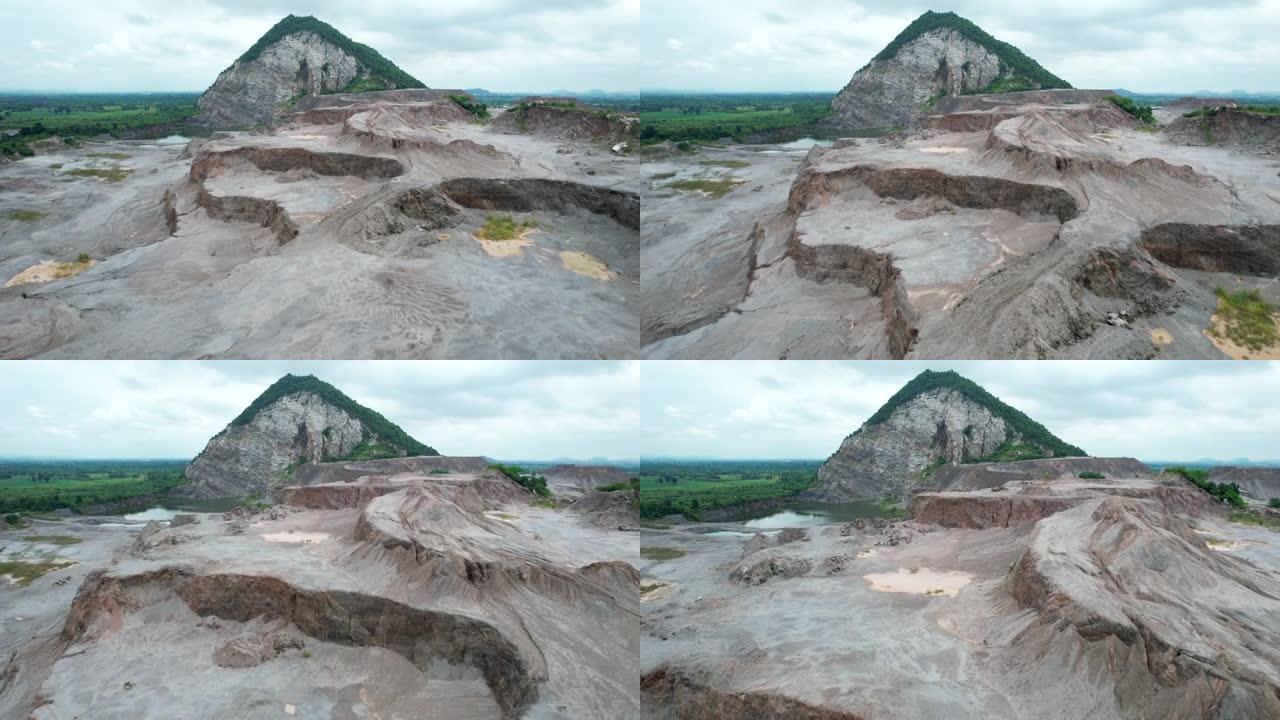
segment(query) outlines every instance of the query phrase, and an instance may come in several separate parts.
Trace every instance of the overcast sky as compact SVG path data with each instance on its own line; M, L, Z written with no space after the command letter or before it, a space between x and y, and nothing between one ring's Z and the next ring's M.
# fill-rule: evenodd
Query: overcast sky
M164 362L25 361L0 364L0 456L115 457L191 457L274 380L287 372L317 375L400 425L413 436L448 455L485 455L501 459L610 458L621 461L643 455L742 458L825 458L894 392L923 369L955 369L1090 454L1157 460L1231 459L1278 460L1277 430L1280 426L1280 363L1084 361L1074 362L630 362Z
M178 362L21 361L0 364L0 455L109 458L191 458L266 388L285 373L314 374L402 427L410 435L447 455L483 455L499 459L630 458L638 423L639 370L637 363L454 361L410 362Z
M1280 0L956 0L945 6L897 0L584 0L391 0L288 2L269 0L147 0L6 2L0 8L6 40L0 50L0 89L127 90L201 90L280 18L289 13L316 15L358 41L369 44L429 86L518 91L663 88L703 90L839 90L854 73L924 10L955 10L998 38L1010 42L1077 87L1162 91L1222 90L1280 91Z
M1130 456L1148 460L1237 459L1280 460L1280 363L1087 361L987 362L701 362L643 362L640 453L646 455L779 458L826 458L900 387L924 369L954 369L1045 426L1061 438L1096 456Z

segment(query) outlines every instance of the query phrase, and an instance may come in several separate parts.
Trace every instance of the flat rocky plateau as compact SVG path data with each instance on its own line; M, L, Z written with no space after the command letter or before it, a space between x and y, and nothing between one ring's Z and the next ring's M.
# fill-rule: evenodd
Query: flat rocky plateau
M1280 296L1280 162L1273 142L1253 142L1269 130L1236 117L1233 133L1215 131L1219 144L1207 145L1180 122L1150 133L1095 91L1045 91L944 99L920 129L906 136L841 140L805 153L782 146L736 146L652 162L642 229L642 356L649 358L920 358L1226 358L1237 349L1219 346L1206 332L1217 309L1216 289L1257 289L1274 304ZM672 181L706 179L737 183L723 198L670 188Z
M623 358L637 355L640 221L636 163L612 153L607 142L563 138L544 131L515 135L478 122L440 91L419 90L304 98L288 121L270 131L232 132L178 146L144 142L94 143L0 166L0 300L0 356L12 358ZM482 243L474 236L490 214L538 224L518 240ZM19 275L45 263L74 263L83 253L94 263L77 274L45 282L21 283ZM34 222L9 218L14 209L46 213ZM76 170L107 174L107 179L73 174Z
M0 533L5 558L58 558L73 563L24 587L0 582L0 644L5 656L0 675L0 717L45 720L97 717L306 718L535 718L638 717L639 705L637 535L593 522L593 512L533 507L529 492L494 472L402 472L394 461L379 469L374 462L345 466L334 478L313 466L309 483L281 490L282 503L269 510L183 516L142 528L90 518L36 522L31 529ZM83 542L59 547L25 539L31 533L73 535Z
M1230 522L1209 496L1177 476L1134 474L1087 482L1070 475L1051 476L1045 465L1005 484L994 483L984 469L969 477L953 471L952 484L975 488L916 494L910 520L873 519L753 534L740 525L704 524L642 531L642 546L678 548L687 554L673 559L641 561L643 701L645 717L705 720L734 717L831 719L1043 718L1050 720L1133 718L1255 718L1280 716L1280 657L1271 639L1280 631L1280 548L1270 530Z

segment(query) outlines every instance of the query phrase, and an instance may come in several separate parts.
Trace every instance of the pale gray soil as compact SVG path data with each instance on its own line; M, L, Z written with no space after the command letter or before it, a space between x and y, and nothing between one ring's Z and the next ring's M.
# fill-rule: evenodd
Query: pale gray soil
M662 188L672 180L654 180L646 193L643 238L642 353L647 358L1226 358L1203 333L1216 309L1215 288L1258 289L1274 301L1279 293L1275 271L1250 270L1238 261L1239 248L1222 246L1186 265L1153 254L1143 234L1163 224L1195 226L1187 238L1228 236L1244 227L1273 227L1280 223L1280 161L1269 147L1184 145L1161 133L1139 131L1130 117L1107 103L1054 104L1051 96L1023 105L983 104L978 96L908 137L838 141L836 148L787 153L778 146L738 146L650 163L654 175L676 173L675 179L717 174L746 181L720 200ZM710 168L702 163L728 160L750 163L744 168ZM1272 268L1280 247L1273 238L1263 252Z
M388 208L409 190L430 190L449 178L533 178L562 180L626 194L637 208L638 164L591 143L500 134L445 113L431 103L382 101L371 106L309 111L269 134L221 134L211 142L195 141L189 149L134 141L96 144L0 166L0 277L6 280L45 260L70 261L87 252L98 264L72 278L0 289L0 356L84 358L623 358L637 355L639 327L636 297L639 287L638 218L613 217L568 201L558 188L545 189L523 209L498 204L464 209L445 221L410 217ZM491 256L471 235L494 213L539 223L530 244L504 257ZM67 176L66 171L91 163L132 170L121 183ZM567 268L560 252L584 252L607 268L608 278L590 277ZM49 213L36 223L10 220L9 211L21 209ZM125 161L87 157L101 152L126 153Z
M42 523L30 530L0 532L5 559L42 553L78 562L24 587L0 583L0 645L4 652L0 717L68 718L181 717L234 718L526 718L637 717L638 610L633 562L637 552L637 534L599 528L577 513L531 507L524 492L500 476L457 474L370 476L338 485L326 502L324 486L308 486L307 501L333 509L285 508L286 512L232 517L201 513L196 523L170 528L110 527L88 518ZM281 637L296 639L252 662L226 664L224 645ZM34 532L74 535L84 542L62 548L34 548L21 537ZM344 494L364 484L382 488L376 497Z

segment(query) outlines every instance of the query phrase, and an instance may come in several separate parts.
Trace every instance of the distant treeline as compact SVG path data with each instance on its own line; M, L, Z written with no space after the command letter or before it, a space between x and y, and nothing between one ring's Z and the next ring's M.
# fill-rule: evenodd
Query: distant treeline
M832 93L716 93L703 95L689 94L655 95L645 96L630 103L626 108L640 113L641 122L640 139L644 141L696 141L709 142L727 138L741 142L754 135L787 129L811 127L830 113Z
M50 461L0 460L0 513L55 510L66 508L74 510L86 506L114 502L142 495L163 494L182 484L186 461L164 460L82 460Z
M120 136L125 134L134 135L154 127L156 135L169 134L179 125L195 114L199 93L130 93L58 94L0 93L0 153L13 157L34 155L31 143L54 136L70 139L95 137L102 135Z

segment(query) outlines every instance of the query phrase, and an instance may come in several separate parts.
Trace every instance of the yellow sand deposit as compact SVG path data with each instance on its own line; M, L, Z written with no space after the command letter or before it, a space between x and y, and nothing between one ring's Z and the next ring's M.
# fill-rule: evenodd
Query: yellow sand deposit
M610 270L605 264L596 258L584 252L578 251L560 251L560 257L565 268L581 275L601 280L610 280L618 275Z
M14 276L5 283L5 287L9 287L23 284L42 283L74 276L95 265L97 261L89 260L71 262L47 261L28 268Z

